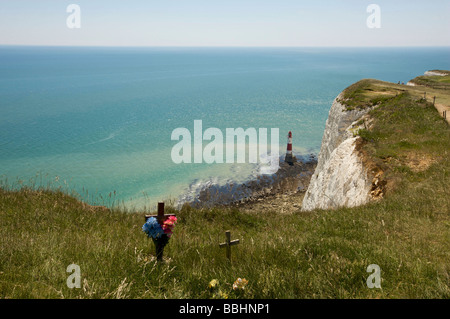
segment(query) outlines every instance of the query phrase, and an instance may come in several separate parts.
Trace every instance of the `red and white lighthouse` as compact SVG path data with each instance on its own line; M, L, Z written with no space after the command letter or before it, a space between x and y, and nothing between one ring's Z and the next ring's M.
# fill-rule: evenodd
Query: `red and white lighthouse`
M295 158L292 153L292 133L290 130L288 134L287 149L285 158L285 162L289 164L289 165L293 165L294 161L295 163Z

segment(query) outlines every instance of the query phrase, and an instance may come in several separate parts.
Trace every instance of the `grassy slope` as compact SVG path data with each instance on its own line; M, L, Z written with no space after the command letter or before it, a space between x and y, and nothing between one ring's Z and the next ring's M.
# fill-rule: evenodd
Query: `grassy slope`
M417 83L417 86L410 86L402 85L371 79L362 80L352 85L344 91L343 100L349 110L356 108L363 108L379 104L396 95L406 92L410 94L413 99L419 99L424 97L424 92L426 92L426 101L433 102L433 97L436 96L436 103L440 103L450 107L450 75L446 76L422 76L415 78L412 82ZM440 71L443 72L450 72L448 71Z
M417 85L420 85L437 89L450 89L450 71L440 70L434 70L447 75L443 76L419 76L412 80L410 81Z
M364 148L385 170L388 177L396 181L396 187L381 201L357 208L305 213L293 211L289 214L280 214L275 211L257 211L246 213L230 208L195 210L185 207L177 213L179 222L164 254L169 258L162 266L155 263L153 243L140 231L144 220L142 214L116 211L92 211L72 197L60 192L23 190L19 191L0 190L0 298L211 298L220 296L208 289L209 280L219 279L221 291L232 298L449 298L450 242L449 162L450 138L448 126L429 102L417 101L416 87L409 88L369 79L346 91L354 101L381 105L371 113L375 119L373 128L360 134L368 141ZM230 266L218 244L223 241L226 229L232 230L232 239L239 238L242 242L233 248L233 261ZM81 265L82 289L68 289L66 267L72 263ZM381 267L382 289L368 289L366 267L375 263ZM245 278L250 282L245 293L232 292L232 282L239 277ZM414 169L412 154L421 154L430 161L420 170Z

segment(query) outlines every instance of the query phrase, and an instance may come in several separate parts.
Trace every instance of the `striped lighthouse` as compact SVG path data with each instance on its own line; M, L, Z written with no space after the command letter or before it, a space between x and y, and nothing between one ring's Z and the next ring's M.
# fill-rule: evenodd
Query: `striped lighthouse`
M293 132L289 131L288 136L287 149L285 158L285 162L289 164L289 165L293 165L294 161L295 163L295 158L293 157L292 150L292 133Z

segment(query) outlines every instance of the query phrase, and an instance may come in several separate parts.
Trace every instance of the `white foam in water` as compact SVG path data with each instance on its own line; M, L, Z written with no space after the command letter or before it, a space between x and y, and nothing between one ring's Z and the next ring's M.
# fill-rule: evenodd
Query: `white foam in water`
M231 164L228 174L221 178L217 177L211 177L204 179L197 179L193 181L176 202L177 206L181 206L183 203L200 202L199 195L204 191L208 191L209 195L213 198L207 201L210 203L220 203L225 204L243 199L252 195L252 189L246 188L245 184L252 181L258 183L261 176L264 175L267 183L273 182L276 176L276 172L279 167L278 164L276 170L264 163L259 162L254 164ZM269 155L265 154L265 159L272 163L276 162L276 155ZM278 156L278 163L284 162L284 156Z
M97 141L89 143L86 145L90 145L99 143L107 141L112 139L116 137L122 130L123 129L120 129L116 131L111 133L105 138L103 138Z

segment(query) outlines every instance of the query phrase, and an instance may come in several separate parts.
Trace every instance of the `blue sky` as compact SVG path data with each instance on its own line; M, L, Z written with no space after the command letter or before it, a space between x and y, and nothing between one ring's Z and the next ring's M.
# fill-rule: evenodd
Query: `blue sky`
M0 0L0 44L17 45L121 46L280 46L285 47L308 46L450 46L450 0L369 0L328 0L318 1L282 0L99 0ZM65 23L69 15L66 11L67 6L72 3L81 6L81 29L69 29ZM381 29L369 29L365 22L370 14L366 12L367 5L374 3L381 7Z

